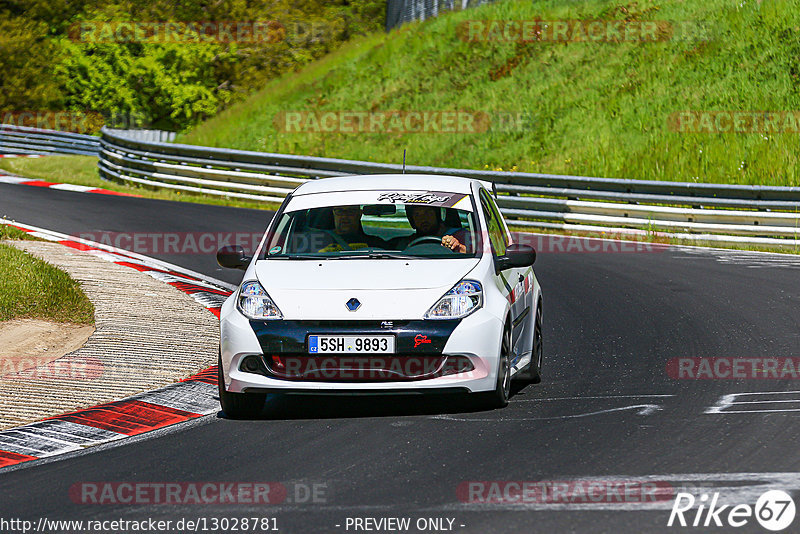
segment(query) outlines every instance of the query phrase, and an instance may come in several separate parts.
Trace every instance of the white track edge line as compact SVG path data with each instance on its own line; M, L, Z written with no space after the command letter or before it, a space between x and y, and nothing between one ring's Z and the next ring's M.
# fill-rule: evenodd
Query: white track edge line
M50 230L4 218L0 218L0 224L5 224L17 226L62 240L67 240L95 247L102 250L127 256L137 259L144 262L148 262L159 268L172 271L191 276L232 291L236 290L238 286L223 281L195 271L154 258L108 245L92 241Z

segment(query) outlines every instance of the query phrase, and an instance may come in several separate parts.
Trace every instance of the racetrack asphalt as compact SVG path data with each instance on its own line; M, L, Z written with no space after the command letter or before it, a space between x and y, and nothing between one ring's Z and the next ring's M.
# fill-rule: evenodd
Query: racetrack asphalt
M672 500L648 508L634 502L589 506L572 503L463 503L457 488L470 481L590 481L649 480L701 492L719 492L731 502L751 503L766 489L781 489L800 497L800 455L796 452L800 425L800 388L795 380L676 380L666 373L669 360L680 357L800 357L800 259L773 260L774 256L695 249L668 248L649 252L568 253L540 251L535 270L544 292L545 365L543 383L518 388L507 409L486 411L462 398L274 398L258 421L231 421L214 415L151 437L0 473L0 518L106 519L275 517L282 532L356 532L346 518L410 517L413 523L420 517L453 518L453 532L641 533L707 530L699 527L667 527ZM85 232L263 232L270 214L262 211L80 193L0 184L0 216L73 235ZM85 504L73 502L68 491L77 483L100 482L280 482L289 489L289 501L273 505L137 504ZM221 271L211 254L150 254L230 283L239 283L241 271ZM316 483L325 492L315 503L301 502L304 487ZM737 532L767 532L753 519ZM706 413L731 394L757 393L729 398L720 413Z

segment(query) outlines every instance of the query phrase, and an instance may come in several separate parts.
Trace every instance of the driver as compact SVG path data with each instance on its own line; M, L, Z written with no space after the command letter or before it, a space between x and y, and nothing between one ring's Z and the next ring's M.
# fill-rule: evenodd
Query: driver
M362 208L357 205L333 206L334 229L326 232L329 242L318 252L331 252L349 249L354 250L364 248L388 248L387 242L376 236L366 234L363 230L361 223Z
M415 240L424 237L441 237L441 245L457 253L467 253L467 246L460 241L467 241L464 237L464 230L460 228L448 228L441 218L441 208L430 206L406 205L406 214L412 227L416 230L415 233L398 241L398 249L402 250Z

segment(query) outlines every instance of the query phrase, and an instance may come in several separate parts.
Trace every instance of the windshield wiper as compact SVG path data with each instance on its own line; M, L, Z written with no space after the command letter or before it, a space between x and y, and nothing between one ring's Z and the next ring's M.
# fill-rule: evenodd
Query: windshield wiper
M372 252L364 256L358 256L361 257L366 257L369 259L420 259L420 256L411 255L399 253L379 252Z
M306 255L299 254L297 255L269 255L264 258L270 260L274 259L295 260L313 260L328 259L328 256Z
M264 259L304 260L333 260L356 259L424 259L424 257L399 253L379 252L371 252L367 253L343 254L333 256L323 255L270 255Z
M398 253L380 252L369 252L367 253L349 253L332 256L321 257L328 260L366 259L419 259L422 257Z

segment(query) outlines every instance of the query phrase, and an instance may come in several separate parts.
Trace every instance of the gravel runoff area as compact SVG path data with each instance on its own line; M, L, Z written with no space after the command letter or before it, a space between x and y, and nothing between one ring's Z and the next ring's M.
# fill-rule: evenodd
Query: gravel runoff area
M64 270L77 280L95 308L95 331L82 347L48 364L46 368L27 370L19 376L0 376L0 430L126 397L175 382L216 363L219 331L219 324L214 315L186 294L167 284L128 267L115 264L57 243L33 241L5 241Z

